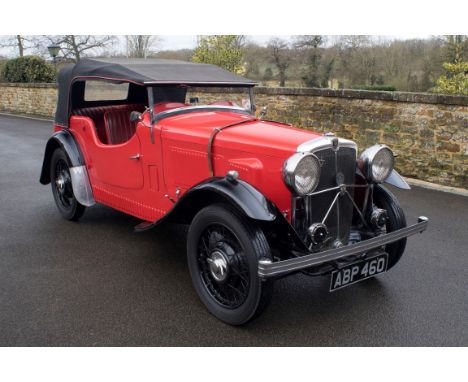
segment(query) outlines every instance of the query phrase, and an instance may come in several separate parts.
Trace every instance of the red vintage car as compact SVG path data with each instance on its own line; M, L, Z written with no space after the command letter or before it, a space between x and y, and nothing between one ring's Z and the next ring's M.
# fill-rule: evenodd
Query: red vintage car
M312 276L329 274L331 292L386 271L399 261L405 249L406 237L425 231L428 218L420 217L414 225L407 226L403 210L394 196L381 185L385 182L404 189L410 187L394 169L394 155L387 146L379 144L366 149L357 158L357 146L353 141L300 129L280 122L263 120L256 116L254 93L255 82L211 65L165 60L118 60L108 61L85 59L60 71L58 102L53 135L47 143L40 181L44 185L50 183L58 210L65 219L77 221L88 207L101 203L141 219L136 232L150 229L165 221L188 224L187 253L189 269L196 291L210 312L231 325L243 324L260 314L271 298L274 279L299 272Z

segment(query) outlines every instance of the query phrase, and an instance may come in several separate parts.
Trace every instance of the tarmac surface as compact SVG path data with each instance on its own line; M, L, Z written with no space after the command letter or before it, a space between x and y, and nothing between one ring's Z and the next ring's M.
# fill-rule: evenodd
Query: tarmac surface
M196 295L188 272L185 255L185 226L165 225L154 230L138 234L132 232L138 220L101 205L89 209L78 223L64 221L58 213L49 187L38 183L46 141L52 132L51 122L0 115L0 346L301 346L468 346L468 197L449 194L415 187L409 191L392 190L398 197L406 213L408 223L413 223L420 214L430 218L428 230L421 235L410 237L403 259L391 271L375 278L329 294L329 277L313 278L297 275L279 280L276 284L272 303L260 318L243 327L230 327L209 314Z

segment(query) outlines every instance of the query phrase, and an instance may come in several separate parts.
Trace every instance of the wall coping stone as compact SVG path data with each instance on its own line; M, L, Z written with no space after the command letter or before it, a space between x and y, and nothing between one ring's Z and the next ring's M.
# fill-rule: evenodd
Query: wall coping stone
M440 104L464 106L468 106L468 96L460 95L445 95L429 93L393 92L350 89L331 89L317 88L263 87L255 87L255 94L272 95L297 96L312 96L327 97L376 100L413 103ZM36 88L57 88L57 83L0 83L0 86L5 87ZM205 92L220 92L218 88L216 90L207 88ZM231 91L235 89L226 89L226 92Z
M0 82L0 87L7 87L28 88L56 88L58 87L56 83L14 83Z
M468 96L458 95L444 95L428 93L394 92L346 89L344 89L302 88L290 88L258 87L254 90L257 94L274 95L314 96L343 98L364 99L390 101L401 102L454 105L468 106Z

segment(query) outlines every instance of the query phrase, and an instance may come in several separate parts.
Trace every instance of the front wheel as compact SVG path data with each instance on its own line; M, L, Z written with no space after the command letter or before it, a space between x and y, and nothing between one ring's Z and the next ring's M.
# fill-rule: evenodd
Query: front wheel
M258 261L262 259L271 259L270 248L263 232L257 225L229 205L215 204L202 209L194 218L188 232L187 252L189 269L194 286L200 298L210 312L219 319L231 325L241 325L258 316L268 304L271 297L273 285L271 280L265 281L260 279L258 275Z
M73 192L71 176L69 168L70 168L70 163L68 158L62 149L58 148L54 152L51 159L50 175L52 191L57 208L63 217L68 220L78 220L83 214L86 207L79 203L75 197Z
M374 203L378 208L386 209L387 215L387 221L385 227L387 233L403 228L407 226L404 212L395 196L389 191L381 186L375 186L373 195ZM406 237L396 242L386 245L386 251L389 256L387 269L392 268L399 261L402 256L406 246Z

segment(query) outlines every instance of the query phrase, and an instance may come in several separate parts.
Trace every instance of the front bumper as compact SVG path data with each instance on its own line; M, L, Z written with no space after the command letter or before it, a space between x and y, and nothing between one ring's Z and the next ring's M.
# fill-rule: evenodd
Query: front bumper
M295 258L274 262L267 260L260 260L258 266L258 275L262 278L268 278L280 276L305 269L310 267L322 265L328 263L353 255L362 254L385 245L415 234L421 233L427 229L428 218L421 216L416 224L379 236L353 244L338 248L332 249L317 253L313 253Z

